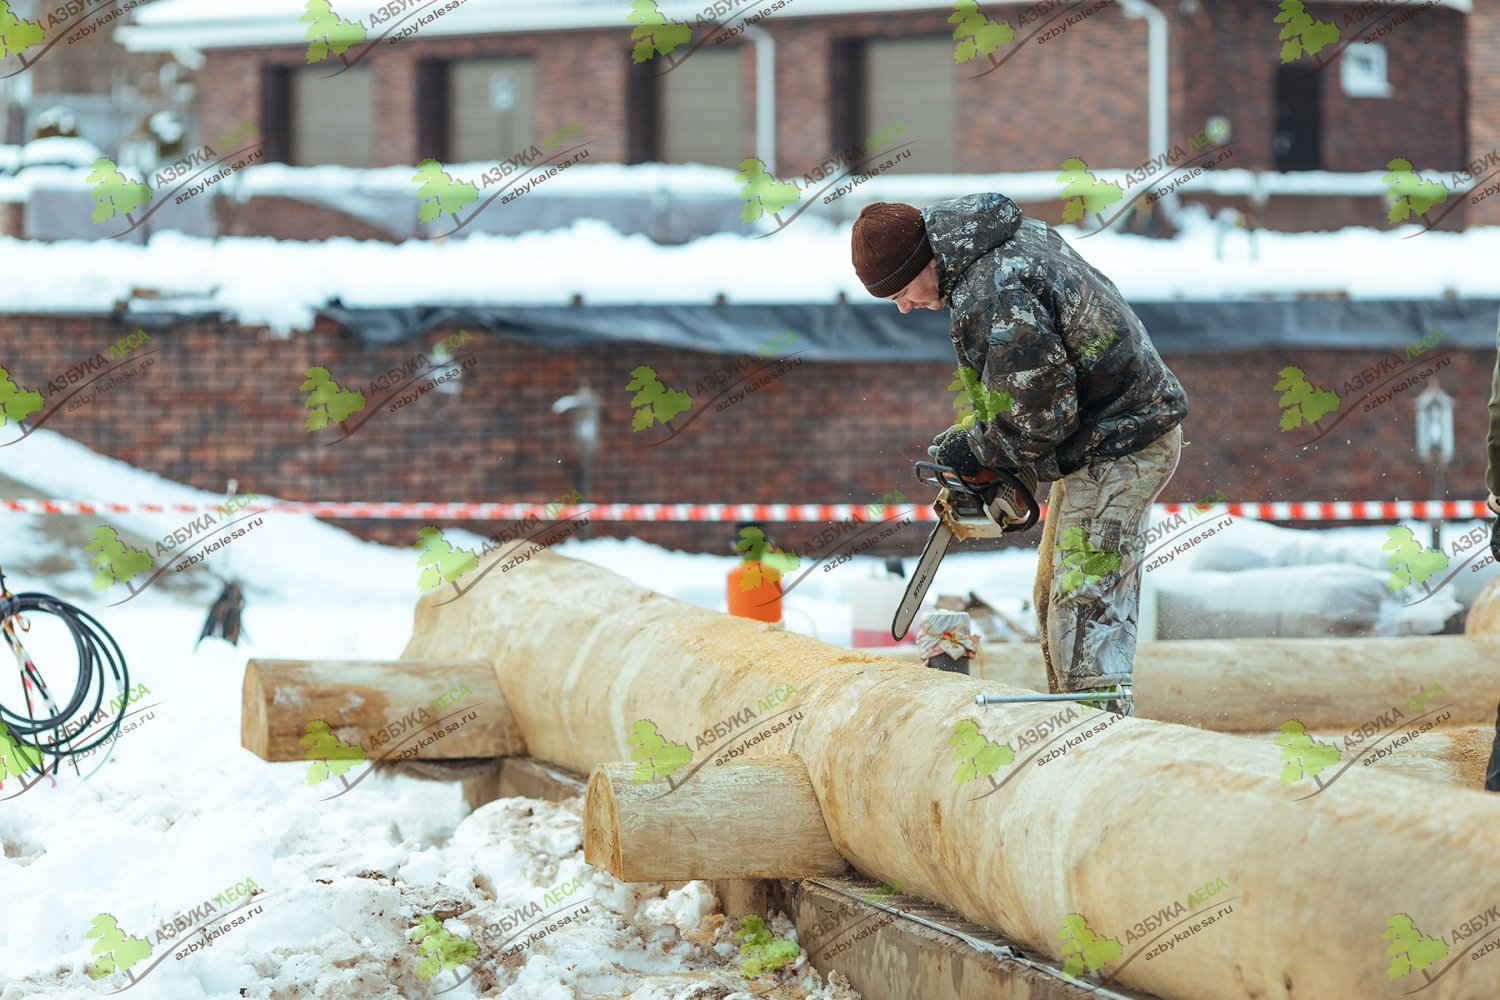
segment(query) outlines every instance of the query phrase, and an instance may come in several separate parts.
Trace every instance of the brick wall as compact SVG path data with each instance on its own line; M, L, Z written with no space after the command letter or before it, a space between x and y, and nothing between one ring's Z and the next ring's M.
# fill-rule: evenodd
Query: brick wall
M1500 0L1475 0L1468 38L1466 68L1468 80L1467 107L1468 152L1470 159L1481 158L1500 148ZM1471 225L1500 225L1500 194L1489 194L1469 209L1468 220ZM1488 178L1471 197L1476 197L1500 182L1499 165L1491 163L1484 170Z
M308 500L548 501L578 484L568 419L551 413L551 403L587 382L602 399L600 446L592 498L603 501L868 503L897 488L915 503L929 499L912 478L912 463L952 415L951 364L804 363L767 387L717 413L711 407L665 445L661 427L634 432L627 382L631 368L650 364L667 385L691 391L727 358L636 343L558 349L481 333L471 334L480 354L456 399L431 393L395 413L368 407L369 421L337 445L334 430L308 434L299 386L308 367L322 364L345 387L360 387L452 331L439 331L423 342L372 349L330 326L288 339L204 320L153 334L157 364L74 413L60 412L44 425L101 452L205 490L220 492L232 477L244 491ZM1427 498L1426 474L1414 463L1413 389L1369 413L1355 412L1308 449L1297 447L1310 433L1304 428L1282 433L1275 382L1282 367L1297 364L1314 384L1339 391L1382 352L1278 350L1166 356L1192 401L1182 463L1163 500L1191 501L1219 488L1234 500ZM37 389L131 330L106 317L8 316L0 317L0 362L20 385ZM1492 351L1456 351L1440 382L1457 400L1457 455L1448 475L1452 497L1483 496L1484 442ZM634 534L673 547L723 552L732 540L732 525L600 524L602 534ZM395 544L411 544L418 522L345 522L352 531ZM927 532L920 527L894 536L890 552L913 552ZM816 528L779 528L777 541L794 546ZM498 525L469 524L482 533Z
M1041 45L1033 38L998 71L978 77L985 60L933 67L954 76L959 127L958 170L977 172L1055 169L1068 156L1081 156L1092 167L1135 167L1157 153L1147 148L1147 26L1113 5ZM376 76L377 165L413 163L433 152L417 148L417 61L488 55L533 55L537 72L536 129L540 136L573 119L585 124L594 162L623 162L628 151L626 96L631 70L628 25L619 28L411 40L373 52L367 61ZM1406 155L1424 169L1456 168L1465 158L1464 40L1468 24L1482 20L1447 9L1426 11L1386 38L1394 96L1385 100L1345 98L1334 64L1325 73L1325 163L1331 170L1378 170L1392 155ZM1171 142L1178 143L1202 129L1209 115L1224 114L1234 125L1237 167L1274 168L1275 75L1280 63L1276 7L1259 0L1216 0L1187 15L1178 4L1162 5L1171 29ZM777 41L778 172L798 175L824 159L844 138L834 134L835 42L857 38L952 37L945 10L763 21ZM306 64L301 46L261 50L210 50L200 81L201 135L215 135L260 117L260 66ZM753 61L748 44L737 41L744 54L745 149L753 151ZM1311 3L1314 16L1342 23L1348 5ZM1021 8L1003 7L990 10L1014 18ZM1026 25L1017 33L1017 46L1036 25ZM1489 51L1470 45L1471 60Z

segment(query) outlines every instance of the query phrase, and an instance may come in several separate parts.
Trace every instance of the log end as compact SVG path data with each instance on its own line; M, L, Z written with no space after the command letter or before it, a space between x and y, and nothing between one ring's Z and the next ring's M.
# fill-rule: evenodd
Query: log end
M1465 623L1465 634L1471 636L1500 635L1500 577L1496 577L1488 582L1475 599L1468 613Z
M617 878L623 879L623 862L620 834L612 781L602 768L596 770L590 775L585 794L585 860L587 864L607 870Z
M268 702L260 660L250 659L246 665L242 691L241 745L263 759L269 759L269 728L266 714Z

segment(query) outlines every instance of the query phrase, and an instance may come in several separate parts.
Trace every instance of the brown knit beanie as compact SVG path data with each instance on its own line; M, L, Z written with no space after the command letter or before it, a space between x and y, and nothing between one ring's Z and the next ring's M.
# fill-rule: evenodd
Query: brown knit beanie
M935 258L926 231L925 222L919 210L907 204L876 202L865 207L855 221L851 239L853 264L858 277L872 296L885 298L900 292Z

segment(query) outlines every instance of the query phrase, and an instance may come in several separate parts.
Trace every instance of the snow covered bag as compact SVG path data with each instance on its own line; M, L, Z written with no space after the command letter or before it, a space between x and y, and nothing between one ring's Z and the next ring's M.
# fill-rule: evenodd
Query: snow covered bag
M1345 564L1318 565L1251 569L1233 573L1191 572L1161 576L1158 583L1159 618L1158 639L1212 639L1216 638L1381 636L1434 633L1460 606L1444 591L1419 605L1405 608L1403 594L1389 590L1389 573Z

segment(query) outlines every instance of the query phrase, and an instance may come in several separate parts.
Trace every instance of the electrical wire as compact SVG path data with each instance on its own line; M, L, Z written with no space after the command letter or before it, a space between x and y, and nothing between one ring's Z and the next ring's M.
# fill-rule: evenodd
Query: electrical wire
M13 594L4 585L4 573L0 570L0 631L15 657L26 703L24 715L0 704L0 723L18 747L11 755L42 775L49 773L41 754L51 754L53 761L52 774L64 758L85 754L113 739L122 725L129 686L128 664L116 641L96 619L77 607L49 595L32 592ZM31 623L21 615L47 615L59 618L73 639L77 656L76 682L70 697L61 709L21 639L21 634L30 630ZM77 725L69 726L92 696L92 703L80 717L91 723L98 715L111 676L119 693L120 709L103 729L88 735L94 738L82 741ZM9 760L9 773L17 773L16 760Z

